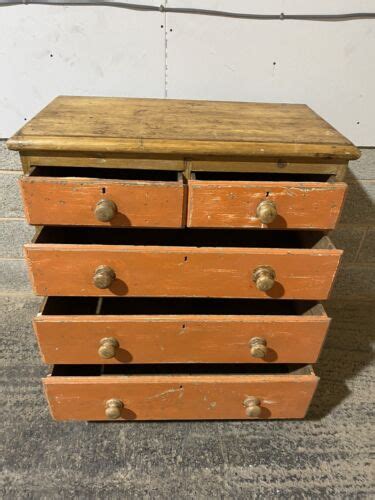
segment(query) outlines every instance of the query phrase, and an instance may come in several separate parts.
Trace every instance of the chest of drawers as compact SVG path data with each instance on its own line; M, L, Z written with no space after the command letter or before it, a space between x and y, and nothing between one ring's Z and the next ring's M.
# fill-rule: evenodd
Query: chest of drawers
M56 420L130 420L303 418L319 381L310 365L317 361L330 322L320 301L328 298L342 252L334 247L327 232L336 226L347 190L342 178L348 161L359 157L358 149L305 105L109 98L58 97L8 141L8 146L19 151L24 169L20 184L27 221L37 227L33 241L24 247L34 293L46 297L33 323L43 361L54 366L43 382L52 415Z

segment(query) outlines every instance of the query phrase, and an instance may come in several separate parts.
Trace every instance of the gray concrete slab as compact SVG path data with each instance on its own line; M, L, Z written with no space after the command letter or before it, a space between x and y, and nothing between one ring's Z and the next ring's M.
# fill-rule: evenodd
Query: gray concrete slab
M18 180L20 176L20 172L12 172L2 173L0 170L0 218L11 218L18 217L23 218L24 216L22 203L18 184Z
M362 181L358 183L349 184L348 194L347 194L342 213L340 219L340 223L366 225L370 226L374 224L375 218L375 182L371 181Z
M0 220L0 234L2 235L0 239L0 258L23 258L23 245L31 240L35 233L35 228L27 224L25 220L18 220L6 219L4 220Z
M368 229L366 234L358 256L358 262L363 263L375 263L375 227Z
M0 140L0 170L22 170L22 166L20 160L18 152L9 150L6 146L4 140Z
M361 148L361 155L360 159L355 161L349 162L349 166L347 174L346 181L349 182L365 180L375 180L375 148Z
M49 370L39 362L29 322L37 309L37 298L0 298L0 313L4 320L0 339L4 345L0 358L0 404L3 428L3 471L0 478L3 498L53 499L64 498L179 498L183 499L264 498L371 498L374 494L370 453L373 446L374 433L371 424L373 415L374 367L367 347L373 332L375 303L333 301L326 306L333 319L332 328L317 368L321 381L306 419L302 421L102 423L68 422L57 423L51 420L43 394L40 379ZM11 345L22 342L27 346L22 350Z
M357 264L354 265L340 266L334 283L332 292L330 297L336 299L340 297L345 298L362 298L366 299L375 297L375 266L371 266L364 264Z
M362 242L366 232L366 228L357 228L354 226L338 226L335 230L330 233L330 237L336 248L340 249L344 251L341 261L341 265L344 264L354 263L355 262Z
M23 259L16 260L12 259L0 259L0 296L9 293L16 293L20 294L25 293L31 293L31 287L29 281L26 263Z

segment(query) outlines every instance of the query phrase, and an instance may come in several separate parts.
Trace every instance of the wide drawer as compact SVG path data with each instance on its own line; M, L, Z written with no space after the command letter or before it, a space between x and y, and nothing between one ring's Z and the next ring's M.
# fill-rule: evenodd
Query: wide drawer
M31 274L34 291L42 296L159 296L180 297L271 298L321 300L327 298L334 278L342 251L335 249L327 236L318 232L264 231L260 230L249 233L243 231L189 230L164 230L114 229L62 228L44 227L33 244L25 244L25 251Z
M50 297L45 302L40 313L34 319L34 327L44 362L51 364L83 364L209 363L314 363L318 358L330 321L320 303L313 302L287 301L188 299L75 298L63 297Z
M270 366L252 365L241 368L231 365L210 367L209 371L197 366L175 365L169 369L161 365L154 367L112 365L77 367L70 365L59 365L54 367L53 374L43 380L52 415L55 420L171 420L281 418L304 418L317 385L318 379L314 374L310 366L290 365L274 365Z
M180 227L185 224L184 217L184 187L179 173L170 171L86 168L38 167L32 171L31 175L22 177L20 183L26 218L31 225L70 225L124 227L128 226L149 227Z
M234 174L211 172L196 172L197 180L189 180L188 199L188 210L187 223L188 227L246 228L299 229L330 229L334 228L338 219L343 203L347 186L341 182L310 182L305 180L314 176L289 175ZM288 177L306 179L303 181L287 181ZM277 177L279 181L269 181L264 179ZM261 179L252 181L246 180L258 177ZM232 180L212 180L215 179L228 179Z

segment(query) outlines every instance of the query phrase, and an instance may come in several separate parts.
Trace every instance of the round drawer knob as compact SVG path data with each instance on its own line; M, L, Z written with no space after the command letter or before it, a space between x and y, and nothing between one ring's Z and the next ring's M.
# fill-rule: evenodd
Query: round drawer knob
M264 224L269 224L273 222L277 216L277 211L276 206L274 202L270 200L267 200L260 202L258 206L257 205L256 215L259 220Z
M98 202L97 203L95 209L95 215L96 219L102 222L108 222L112 220L115 216L117 213L117 208L116 204L112 201L107 199L103 199Z
M260 401L258 398L254 397L250 396L252 397L247 397L244 402L245 410L246 415L249 417L259 417L262 411L261 407L260 406Z
M116 275L112 268L108 267L110 266L100 265L95 271L93 278L93 282L96 287L100 289L104 289L109 288L116 277Z
M100 357L105 359L109 359L114 357L116 353L116 349L119 347L119 343L115 338L111 337L106 337L108 338L102 338L100 341L100 346L98 350L98 353Z
M256 285L256 288L261 291L268 291L273 287L275 283L276 273L271 267L267 266L258 266L253 272L253 280Z
M251 356L257 358L265 358L265 357L267 353L267 343L265 339L261 337L253 337L250 341L250 348Z
M121 415L122 410L124 407L124 405L122 401L118 399L111 399L106 401L105 406L105 414L108 419L116 419L120 417Z

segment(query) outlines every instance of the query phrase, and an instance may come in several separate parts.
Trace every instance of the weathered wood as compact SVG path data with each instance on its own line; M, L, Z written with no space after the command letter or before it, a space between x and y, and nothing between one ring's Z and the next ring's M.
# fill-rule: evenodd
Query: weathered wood
M275 229L333 229L341 211L346 185L341 182L347 161L360 157L359 149L306 106L301 105L114 98L58 97L8 141L9 148L19 150L24 171L31 175L20 180L28 222L39 226L34 240L24 248L35 293L54 298L46 301L33 323L44 361L56 365L52 376L43 380L53 417L58 420L171 420L200 419L303 418L318 382L311 368L297 363L316 362L330 322L321 305L302 301L327 299L342 252L336 249L327 236L311 231L271 231ZM215 310L197 311L206 296L206 306ZM139 169L135 177L125 169ZM164 170L178 171L178 182L173 181L177 176ZM295 303L271 299L297 299ZM152 310L152 300L161 310ZM254 228L245 232L234 228ZM230 299L266 299L258 301Z
M34 320L34 328L44 362L51 364L70 364L175 363L312 363L316 362L329 325L329 320L322 309L320 315L311 316L288 315L284 316L248 315L176 315L172 309L170 315L149 314L145 315L38 315ZM113 337L120 345L111 359L102 359L98 353L102 337ZM252 357L250 350L250 340L257 337L263 338L267 346L265 358Z
M342 251L338 250L254 248L213 248L110 245L58 244L33 243L25 245L26 258L30 269L34 290L38 295L67 296L166 296L271 298L319 300L327 299L336 272ZM271 266L276 271L276 283L270 290L263 292L257 289L252 279L252 273L257 267L263 265ZM98 289L93 283L94 271L101 265L106 265L113 269L117 278L108 289Z
M130 181L107 179L35 177L22 177L20 183L26 218L30 224L58 225L106 226L119 227L128 226L151 227L180 227L186 223L183 219L185 202L184 198L185 186L180 182L160 182ZM117 212L110 221L100 221L95 214L95 209L98 202L104 199L112 201L117 208Z
M255 182L241 181L201 181L190 180L188 192L188 216L187 223L188 227L217 227L260 228L265 227L277 229L331 229L335 226L341 210L347 186L343 183L300 182L267 182L259 181ZM263 200L272 201L276 205L277 217L273 221L264 225L257 215L257 207Z
M234 155L231 157L220 157L192 158L191 163L191 170L197 172L223 172L227 171L234 172L248 172L267 173L288 174L292 173L301 174L334 174L348 164L344 160L330 159L305 158L300 157L292 158L283 157L282 159L278 158L264 158L260 157L244 158Z
M122 155L106 153L98 153L94 157L94 152L90 151L89 154L83 152L37 151L31 153L24 151L20 153L22 159L31 166L68 167L76 167L107 168L151 170L169 170L182 171L184 168L184 161L182 157L173 157L173 155L161 155L154 157L145 154L131 155Z
M57 98L8 141L8 147L19 150L88 151L119 153L233 155L292 157L337 158L348 160L360 157L356 147L305 105L291 104L274 104L146 99L75 97L62 96Z
M131 169L166 170L185 171L184 176L189 180L191 171L256 172L284 174L292 173L303 174L330 174L334 175L342 170L347 165L347 161L338 159L294 158L286 158L248 157L241 157L237 155L223 157L219 156L197 157L191 154L187 159L183 156L163 155L152 156L148 154L123 154L95 152L91 151L89 155L84 152L63 152L51 151L20 152L22 161L28 166L27 171L33 166L78 167Z
M106 420L105 402L116 398L124 404L119 420L185 420L247 419L245 401L249 396L259 399L261 411L258 418L304 418L319 379L313 373L305 375L284 374L266 375L174 375L90 376L53 376L42 379L53 418L57 420Z

